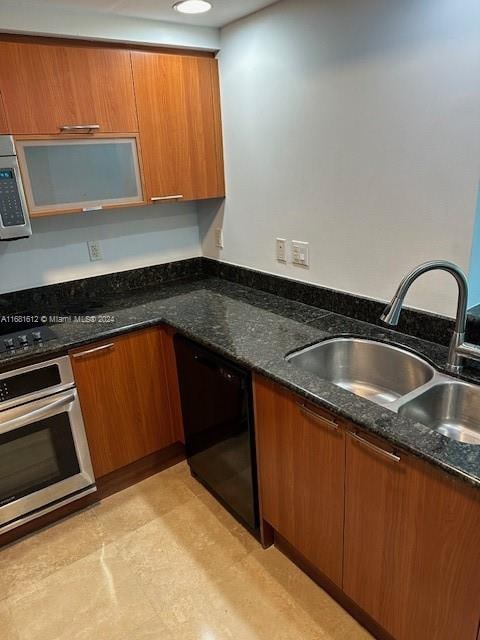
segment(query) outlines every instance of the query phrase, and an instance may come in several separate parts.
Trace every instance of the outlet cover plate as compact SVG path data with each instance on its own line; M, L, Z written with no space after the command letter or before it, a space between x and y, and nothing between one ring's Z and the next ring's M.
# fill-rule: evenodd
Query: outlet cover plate
M222 249L224 248L223 229L221 228L216 228L215 231L215 243L216 247Z
M103 260L103 256L101 244L99 240L94 240L87 243L88 247L89 255L91 262L99 261Z
M287 260L286 254L287 250L287 240L283 238L276 238L276 257L277 261L282 262L286 262Z

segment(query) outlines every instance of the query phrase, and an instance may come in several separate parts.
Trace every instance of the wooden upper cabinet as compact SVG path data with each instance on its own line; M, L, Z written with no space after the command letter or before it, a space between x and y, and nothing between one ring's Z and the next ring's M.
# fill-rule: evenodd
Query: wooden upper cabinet
M2 62L0 69L0 90L3 95L7 120L11 134L58 134L63 125L99 125L99 133L129 133L138 131L130 55L126 50L87 46L79 46L2 41L0 45L0 55Z
M166 199L179 196L186 200L213 198L225 195L224 176L217 60L211 57L132 51L132 62L147 194L149 199Z
M162 328L151 328L78 349L70 354L85 426L95 477L101 477L172 444L178 440L172 424L171 400L168 390Z
M351 435L347 435L345 525L344 592L397 640L417 640L422 637L437 640L476 640L480 616L480 505L478 492L410 457L400 454L400 460L393 457L386 444L359 433L361 440Z
M261 512L261 517L265 520L309 561L340 587L342 579L344 504L345 434L341 426L330 416L316 407L311 407L298 397L261 378L256 378L254 388Z

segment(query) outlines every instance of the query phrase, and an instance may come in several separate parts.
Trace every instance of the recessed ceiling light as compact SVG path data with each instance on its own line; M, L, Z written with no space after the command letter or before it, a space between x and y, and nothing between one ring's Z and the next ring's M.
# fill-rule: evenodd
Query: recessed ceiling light
M205 0L182 0L173 4L173 8L177 11L181 13L188 14L196 14L203 13L207 12L212 9L212 5L209 1Z

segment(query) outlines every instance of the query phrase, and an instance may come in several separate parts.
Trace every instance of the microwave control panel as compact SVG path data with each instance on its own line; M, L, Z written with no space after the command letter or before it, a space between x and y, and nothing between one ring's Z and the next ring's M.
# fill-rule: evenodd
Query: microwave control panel
M14 170L11 168L0 168L0 217L3 227L10 227L22 225L26 223L18 186Z

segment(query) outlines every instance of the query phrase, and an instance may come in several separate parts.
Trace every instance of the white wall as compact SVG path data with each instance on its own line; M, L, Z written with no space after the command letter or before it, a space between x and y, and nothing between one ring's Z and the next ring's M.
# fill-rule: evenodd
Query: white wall
M0 243L0 294L11 291L158 264L201 255L196 207L192 204L185 203L175 205L120 209L101 212L32 220L33 236L28 239ZM100 240L104 256L103 261L90 262L86 243L90 240Z
M0 32L7 32L86 39L136 43L209 50L216 51L219 47L219 30L215 28L201 27L162 21L142 19L104 13L78 10L56 6L31 3L25 0L0 0Z
M199 207L204 252L211 257L384 300L389 299L402 275L415 265L427 259L446 258L468 267L480 162L480 2L474 0L286 0L223 29L221 43L221 80L228 198L224 205L210 202ZM407 301L409 305L453 316L455 308L455 285L446 274L431 274L415 285ZM276 263L274 240L278 236L311 242L311 270ZM223 223L225 249L219 252L214 245L213 229Z

